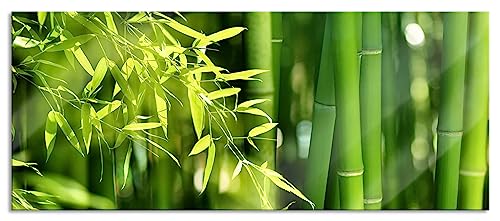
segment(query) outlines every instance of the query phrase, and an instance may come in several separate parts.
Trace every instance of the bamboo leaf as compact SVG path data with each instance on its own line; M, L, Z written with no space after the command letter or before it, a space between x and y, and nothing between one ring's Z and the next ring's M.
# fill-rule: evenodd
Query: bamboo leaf
M248 136L250 137L254 137L262 134L267 132L271 130L279 124L277 123L265 123L252 129L250 131Z
M157 86L156 88L155 86L155 95L156 109L159 120L162 125L162 128L164 132L164 135L167 136L167 127L168 123L167 118L167 105L165 101L166 98L164 93L161 87Z
M99 120L103 119L106 116L110 113L117 109L121 105L121 101L117 100L114 100L114 101L108 104L97 112L96 115Z
M25 37L21 36L16 36L12 44L14 48L16 47L27 48L31 48L35 47L40 44L40 41Z
M253 69L255 70L249 70L238 72L227 74L223 74L219 76L218 77L226 81L237 80L256 80L250 77L252 77L269 71L267 70Z
M254 105L259 104L270 100L268 99L253 99L255 100L251 100L243 102L239 104L238 105L238 109L242 108L240 109L248 108Z
M266 113L260 109L256 108L242 108L238 107L237 112L242 113L246 113L261 116L266 117L269 121L271 124L272 120L267 113Z
M195 155L200 153L206 149L208 148L212 141L212 137L209 135L207 135L197 141L188 156L190 156Z
M248 29L242 27L232 27L215 33L208 36L206 37L208 38L207 41L200 41L198 45L198 47L205 47L213 43L233 37L237 35L243 31Z
M89 154L90 146L92 135L91 117L90 114L91 110L91 105L85 102L82 106L81 111L81 115L82 133L84 142L86 150L86 153Z
M168 20L164 20L166 24L175 30L188 36L192 37L196 39L206 39L206 37L205 35L194 30L188 27L181 24L173 19L170 18L165 16L165 18Z
M86 55L84 53L82 49L81 48L77 48L77 49L72 50L74 56L87 73L92 76L94 75L94 71L92 66Z
M134 136L135 138L147 141L148 142L151 144L169 155L169 157L171 157L178 166L181 167L181 166L177 158L171 153L162 147L162 146L151 140L146 138L135 136Z
M307 202L314 208L314 203L313 203L306 197L296 188L278 173L272 170L268 169L263 169L262 171L264 175L268 178L277 186L286 191L293 193L293 194Z
M96 36L93 34L85 34L78 36L69 38L60 42L58 42L47 47L46 51L49 52L53 52L65 50L80 46L84 44Z
M45 141L47 153L46 154L46 161L48 161L54 147L57 131L57 124L54 111L50 111L48 114L46 121L45 134Z
M139 23L143 22L148 21L148 19L147 15L143 12L139 12L136 14L131 18L126 21L129 23Z
M238 176L242 169L242 165L243 165L242 161L238 161L238 163L235 168L232 175L232 179L233 181L236 177L237 176Z
M247 137L247 140L250 145L258 151L260 151L259 148L258 148L250 137Z
M113 77L118 84L125 96L126 97L135 105L137 104L137 102L134 94L132 89L125 78L124 78L122 73L120 70L113 61L108 60L108 66L110 67L111 73Z
M86 85L85 90L85 95L86 93L88 97L89 96L94 93L95 90L99 87L101 83L104 78L107 71L107 67L106 58L104 57L102 58L101 58L97 65L93 76L90 82Z
M131 146L129 146L127 151L124 163L123 170L124 176L123 180L123 184L121 188L122 190L125 187L128 176L130 164L130 159L132 150Z
M37 12L37 15L38 21L41 27L43 25L46 19L47 13L48 12Z
M85 156L81 148L78 140L75 133L65 118L62 114L58 112L54 112L54 115L58 125L60 127L64 134L66 138L79 153L83 156Z
M33 167L33 166L38 164L36 163L32 163L20 161L21 160L12 159L11 162L13 167L19 167L21 166L30 168L36 172L39 176L43 176L37 168Z
M101 123L95 110L91 105L90 108L90 114L91 124L95 127L96 127L97 130L102 133L102 128Z
M39 59L39 60L34 61L36 62L48 65L59 68L64 70L68 70L67 68L59 64L46 60Z
M191 115L196 134L199 140L201 136L204 128L204 113L205 115L203 104L202 102L196 94L196 93L191 90L188 89L188 96L190 105Z
M241 89L239 88L227 88L223 89L215 91L208 93L207 97L209 100L213 100L224 97L228 97L234 95L235 95L241 91Z
M125 130L130 130L134 131L139 130L144 130L156 128L161 126L163 124L159 123L132 123L127 125L122 129Z
M122 69L123 78L124 76L125 80L128 80L132 73L135 66L135 68L138 74L141 67L139 62L132 58L128 58L123 65L121 71ZM121 91L121 89L118 84L119 83L115 83L113 94L113 98L114 97Z
M204 171L203 183L202 188L200 192L200 194L203 193L206 188L213 166L214 163L216 150L215 149L215 145L212 140L208 149L208 154L206 163Z
M118 33L116 26L114 22L113 17L111 13L112 12L104 12L104 14L106 22L107 27L113 32L116 33Z

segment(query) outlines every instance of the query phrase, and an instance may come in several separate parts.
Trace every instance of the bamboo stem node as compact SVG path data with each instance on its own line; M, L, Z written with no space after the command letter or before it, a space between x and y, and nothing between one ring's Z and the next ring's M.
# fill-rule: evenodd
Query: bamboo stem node
M450 131L438 130L437 133L440 136L446 136L455 137L459 137L463 135L463 130L457 131Z
M365 198L364 200L364 204L374 204L381 203L383 199L383 197L379 197L381 198Z
M461 176L478 177L484 177L486 175L486 171L481 171L465 170L460 170L459 173Z
M364 169L359 169L361 170L344 171L337 171L337 173L339 176L346 177L352 177L359 176L363 175L364 171Z
M382 53L382 49L362 49L362 50L358 52L358 56L362 56L369 55L378 55Z

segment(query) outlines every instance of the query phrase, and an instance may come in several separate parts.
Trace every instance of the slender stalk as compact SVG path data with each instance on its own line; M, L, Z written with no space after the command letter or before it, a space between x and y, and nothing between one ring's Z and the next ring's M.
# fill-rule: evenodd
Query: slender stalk
M362 44L363 48L361 57L360 92L361 124L363 159L365 170L363 178L364 185L364 201L366 209L380 209L382 198L382 186L381 139L381 73L382 69L381 62L382 43L381 22L381 18L380 13L371 12L362 14L363 22L363 37Z
M383 26L382 37L383 44L382 63L382 128L384 139L385 148L384 155L384 174L383 188L384 196L383 203L385 208L392 209L398 208L399 203L396 196L399 192L398 185L398 172L397 154L398 156L397 145L396 120L397 115L397 83L395 67L395 42L394 34L396 30L396 14L391 12L382 14L382 22Z
M333 60L331 22L327 15L324 34L319 71L318 75L314 105L312 133L306 172L305 185L305 194L316 204L315 209L324 209L325 196L326 192L331 154L336 113L335 106L335 88L332 86L334 82L333 66L331 61Z
M356 13L334 13L332 16L333 37L335 92L338 114L339 150L338 151L339 158L337 171L339 183L340 203L341 209L363 209L363 166L361 144L360 111L359 96L359 71L357 49L357 35L358 31L356 23Z
M262 98L271 100L256 106L261 109L269 115L272 119L276 119L276 113L273 99L275 90L274 87L273 64L272 41L272 17L270 12L251 12L244 14L244 21L245 25L248 29L244 34L244 39L247 68L252 69L259 69L270 70L271 73L266 73L256 76L262 81L249 81L246 90L246 100ZM263 140L254 140L260 151L252 155L258 163L268 162L268 168L275 169L276 147L275 142ZM267 122L267 120L253 116L247 116L246 121L248 130L256 126ZM277 200L271 198L275 198L275 194L272 194L274 187L269 181L265 188L273 206ZM260 137L271 138L276 138L276 132L270 132Z
M488 100L488 94L489 54L488 47L489 43L488 34L488 13L480 12L469 13L469 19L468 60L465 86L464 117L463 128L464 126L464 136L462 140L460 167L459 202L459 208L464 209L482 209L483 205L483 194L484 184L487 167L486 158L487 158L486 147L488 114L487 116Z
M443 63L442 70L443 74L440 81L440 88L441 92L440 99L438 127L438 138L436 170L436 180L437 186L436 197L437 209L456 209L457 205L461 140L463 132L463 105L464 89L466 44L467 40L467 13L457 12L445 13L443 16Z

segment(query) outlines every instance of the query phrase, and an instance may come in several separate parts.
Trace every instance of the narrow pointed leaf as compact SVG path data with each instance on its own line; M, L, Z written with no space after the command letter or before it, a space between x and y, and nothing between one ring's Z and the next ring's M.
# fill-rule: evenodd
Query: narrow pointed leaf
M102 129L101 122L100 122L97 114L95 110L91 105L90 108L90 117L91 123L98 131L102 133Z
M206 163L204 171L203 183L202 188L200 194L204 192L208 183L209 179L213 166L214 163L216 150L215 149L215 144L212 142L210 142L210 145L208 149L208 154Z
M242 113L246 113L261 116L266 117L269 121L271 124L272 120L268 114L261 110L257 108L239 108L238 106L237 112Z
M21 36L16 36L12 44L13 47L30 48L36 47L36 46L40 44L40 42L36 40L29 38Z
M241 90L240 88L227 88L223 89L211 92L207 95L207 97L209 100L213 100L224 97L227 97L238 94Z
M82 133L87 155L89 153L91 140L92 134L91 118L90 113L91 105L87 103L86 103L82 105L81 111L81 115Z
M46 157L47 162L49 158L54 147L57 131L57 124L54 111L50 111L48 114L46 121L45 135L45 139L46 149L47 150L46 155Z
M160 122L162 124L162 128L164 132L164 135L167 136L167 124L168 126L167 117L167 105L165 101L166 98L164 93L162 89L158 86L155 89L155 98L157 114Z
M137 102L134 94L132 89L125 78L124 78L122 73L118 67L112 61L108 60L108 66L110 67L111 73L113 77L118 84L125 96L126 97L135 105L137 104Z
M204 42L200 41L199 45L197 46L201 47L205 47L213 43L233 37L237 35L243 31L247 29L243 27L233 27L215 33L208 36L207 35L208 40Z
M255 70L249 70L238 72L227 74L223 74L219 76L222 79L226 81L237 80L252 80L251 76L252 77L269 71L267 70L253 69Z
M47 13L48 12L37 12L37 16L39 24L42 26L44 23L46 19Z
M96 36L92 34L85 34L78 36L69 38L60 42L54 44L50 46L45 50L48 52L53 52L65 50L70 49L74 47L78 47L84 44Z
M113 17L111 12L104 12L106 23L107 26L112 32L117 33L118 33L116 26L114 22Z
M193 148L188 156L190 156L198 154L208 148L212 141L212 137L209 135L207 135L197 141Z
M242 109L251 107L251 106L262 103L270 100L268 99L253 99L255 100L251 100L243 102L239 104L238 105L238 109L242 108Z
M241 162L243 161L238 161L238 163L235 168L232 175L232 180L234 180L236 176L238 176L241 171L243 163Z
M125 130L130 130L134 131L139 130L144 130L156 128L161 126L163 124L159 123L132 123L128 125L127 125L122 129Z
M104 56L98 63L95 70L94 74L91 81L89 82L85 88L85 92L87 95L91 95L100 85L105 76L105 75L107 71L107 66L106 59Z
M296 188L292 185L285 179L279 174L272 170L268 169L264 169L263 171L265 176L271 180L275 185L282 189L292 193L298 197L302 199L307 202L314 208L314 203L313 203L306 197Z
M276 123L265 123L263 124L252 129L251 129L249 133L249 137L254 137L262 134L267 132L271 130L279 124Z
M82 49L80 48L76 48L78 49L72 50L74 56L87 73L92 76L94 75L94 71L92 66L86 55L84 53Z
M139 12L136 14L131 18L126 21L129 23L138 23L147 21L148 19L147 15L143 12Z
M169 26L175 30L188 36L192 37L196 39L206 39L206 37L205 35L194 30L188 27L181 24L173 19L166 17L169 20L164 20L166 21L165 23Z
M117 109L121 105L121 101L117 100L114 100L114 101L108 104L97 112L96 114L98 119L100 119L100 120L107 116L107 115Z
M54 112L55 118L59 127L60 127L64 134L66 138L77 151L83 156L85 156L81 148L78 140L75 133L65 118L62 114L58 112Z
M127 181L129 171L130 163L130 159L132 150L131 146L129 146L127 151L124 163L123 170L124 176L123 180L123 184L121 188L122 190L125 186Z
M201 136L204 128L204 113L205 115L203 104L202 102L196 94L196 93L191 90L188 90L188 96L190 105L191 115L196 134L199 140Z

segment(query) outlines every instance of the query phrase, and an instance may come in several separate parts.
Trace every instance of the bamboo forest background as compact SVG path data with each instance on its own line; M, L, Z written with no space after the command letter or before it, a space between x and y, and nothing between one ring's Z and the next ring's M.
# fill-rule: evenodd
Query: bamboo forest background
M267 13L214 12L158 13L75 13L12 13L12 209L365 209L488 209L488 68L489 62L488 13L439 13L435 12L381 13Z

